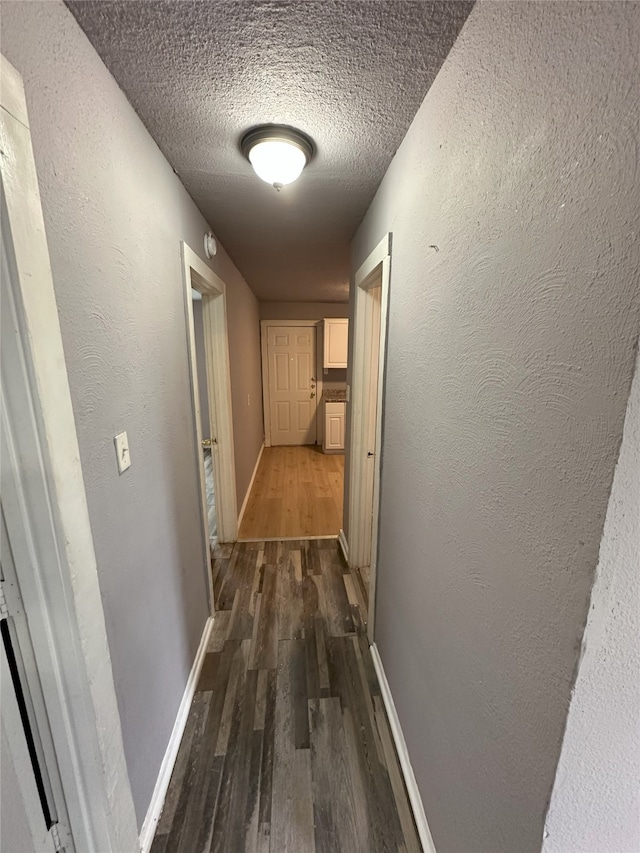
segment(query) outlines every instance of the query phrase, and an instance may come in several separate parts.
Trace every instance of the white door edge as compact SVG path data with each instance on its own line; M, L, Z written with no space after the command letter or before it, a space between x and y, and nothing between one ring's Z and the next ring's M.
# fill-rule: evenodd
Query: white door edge
M388 307L389 301L391 234L387 233L355 273L355 306L353 330L354 340L350 406L349 481L350 485L348 515L349 521L349 565L353 568L363 568L368 561L370 570L368 637L373 642L375 623L376 572L379 518L382 424ZM379 285L381 289L378 327L370 328L371 300L369 289ZM371 505L365 495L365 466L371 463L369 452L373 452L373 497ZM376 374L367 375L367 359L374 343L378 351L378 369ZM366 404L371 394L375 394L377 401L375 423L369 424L370 408ZM375 448L368 448L364 437L371 427L375 427ZM378 335L377 341L372 341L371 335ZM366 514L370 514L370 524Z
M215 486L218 539L220 543L235 542L237 538L237 504L229 349L226 310L226 287L224 281L183 241L181 247L183 264L184 298L187 327L187 341L190 370L190 385L194 415L194 439L198 463L198 473L201 489L203 544L211 602L214 602L209 559L209 535L206 514L206 491L202 450L202 433L199 412L199 397L197 377L195 370L195 344L193 324L192 288L203 295L203 321L212 445L212 458Z

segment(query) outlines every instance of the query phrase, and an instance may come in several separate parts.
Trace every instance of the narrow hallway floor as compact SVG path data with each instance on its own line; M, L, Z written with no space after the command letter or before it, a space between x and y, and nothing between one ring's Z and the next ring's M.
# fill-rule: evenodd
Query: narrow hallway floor
M361 575L346 568L335 540L295 540L218 546L213 566L217 611L208 649L152 848L152 853L355 853L419 853L420 847L366 638L367 586Z

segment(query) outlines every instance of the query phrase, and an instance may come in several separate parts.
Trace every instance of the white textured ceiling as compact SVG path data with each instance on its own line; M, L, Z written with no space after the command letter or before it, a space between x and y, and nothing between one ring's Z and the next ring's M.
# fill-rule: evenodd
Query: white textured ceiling
M265 300L345 301L348 293L349 243L410 123L471 9L470 2L406 2L402 0L263 0L143 2L112 0L69 2L70 9L258 297ZM298 182L278 192L257 178L240 152L238 141L248 127L265 122L285 123L300 128L314 139L318 152Z

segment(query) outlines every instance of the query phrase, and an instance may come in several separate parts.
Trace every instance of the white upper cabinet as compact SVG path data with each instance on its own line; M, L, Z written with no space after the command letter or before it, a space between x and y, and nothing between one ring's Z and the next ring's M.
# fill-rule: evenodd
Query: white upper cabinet
M347 368L348 341L348 319L340 318L324 318L324 368Z

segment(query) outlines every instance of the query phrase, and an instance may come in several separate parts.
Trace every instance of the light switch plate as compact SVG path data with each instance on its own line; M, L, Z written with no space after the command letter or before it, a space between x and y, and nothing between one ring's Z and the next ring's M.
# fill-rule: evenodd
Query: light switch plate
M114 441L116 452L118 468L120 475L131 466L131 460L127 434L126 431L115 436Z

